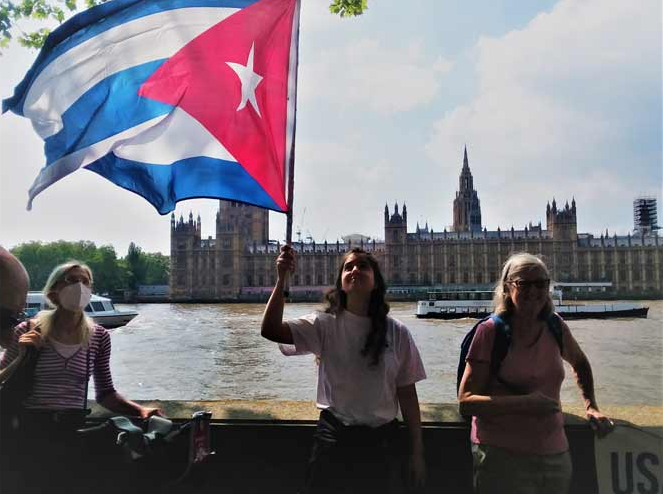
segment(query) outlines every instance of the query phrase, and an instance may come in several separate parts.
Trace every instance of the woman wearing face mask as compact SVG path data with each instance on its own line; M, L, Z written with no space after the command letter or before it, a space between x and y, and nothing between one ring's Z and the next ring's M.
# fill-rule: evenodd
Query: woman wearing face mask
M55 267L44 288L44 296L55 309L40 312L36 317L17 326L12 343L0 360L0 369L4 369L22 353L21 347L34 346L39 350L32 390L23 403L23 411L15 426L18 440L12 447L16 452L22 466L35 464L41 470L53 465L54 459L63 454L76 455L81 451L77 448L68 450L75 432L84 422L89 377L93 377L96 400L99 404L116 413L144 418L160 413L159 409L143 407L121 396L114 388L109 365L111 347L110 334L84 314L84 310L91 297L92 273L86 265L73 261ZM52 487L66 481L70 474L55 468L47 474L40 475ZM24 475L23 482L28 482L37 476ZM29 492L30 486L23 484L20 492ZM40 487L34 486L36 492Z

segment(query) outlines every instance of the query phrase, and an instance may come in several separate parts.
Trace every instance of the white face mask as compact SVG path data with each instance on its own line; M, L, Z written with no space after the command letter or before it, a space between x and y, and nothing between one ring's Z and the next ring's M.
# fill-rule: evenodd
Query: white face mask
M91 295L91 289L79 281L79 283L68 285L59 291L59 302L62 307L72 312L80 311L84 309L90 301Z

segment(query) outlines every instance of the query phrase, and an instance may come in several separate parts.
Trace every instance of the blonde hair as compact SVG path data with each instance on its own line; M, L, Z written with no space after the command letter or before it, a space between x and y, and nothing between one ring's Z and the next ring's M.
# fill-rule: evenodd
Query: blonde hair
M494 313L502 317L508 317L514 312L514 306L510 296L508 288L506 286L507 282L511 280L513 276L523 272L535 270L540 272L548 279L550 279L550 274L548 268L540 257L524 252L512 254L504 264L502 270L501 275L495 286L493 300ZM539 315L540 319L545 319L551 315L554 311L552 296L548 293L546 302Z
M53 309L41 311L37 316L37 324L40 328L43 337L48 339L48 334L52 331L56 316L58 305L49 297L53 292L56 285L63 280L70 271L75 268L79 268L85 271L92 284L93 278L92 273L89 267L85 264L75 260L71 260L55 267L49 276L43 290L43 294L48 304ZM83 312L80 321L76 329L81 343L85 345L89 342L90 335L95 324L93 320Z

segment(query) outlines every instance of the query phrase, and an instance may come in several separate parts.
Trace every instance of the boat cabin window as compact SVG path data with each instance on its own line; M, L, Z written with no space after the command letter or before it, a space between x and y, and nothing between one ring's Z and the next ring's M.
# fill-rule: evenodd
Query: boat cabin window
M451 291L447 292L429 292L429 300L448 301L465 301L469 300L488 301L492 300L493 295L493 291Z
M105 310L102 302L91 302L91 304L93 311L97 312L101 312Z
M92 309L89 303L88 306L87 304L84 310L86 312L92 312Z

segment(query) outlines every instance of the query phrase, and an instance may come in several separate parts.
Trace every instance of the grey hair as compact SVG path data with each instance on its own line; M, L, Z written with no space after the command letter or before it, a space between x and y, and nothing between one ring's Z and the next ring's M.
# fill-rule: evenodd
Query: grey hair
M520 252L511 255L504 264L502 270L501 275L494 288L493 305L493 309L494 313L502 317L508 317L513 314L514 306L508 289L506 286L507 282L512 279L514 275L524 272L533 270L540 271L546 278L550 279L550 273L546 265L540 257L524 252ZM552 296L548 293L546 303L539 314L539 318L545 319L551 315L554 311L554 306Z

